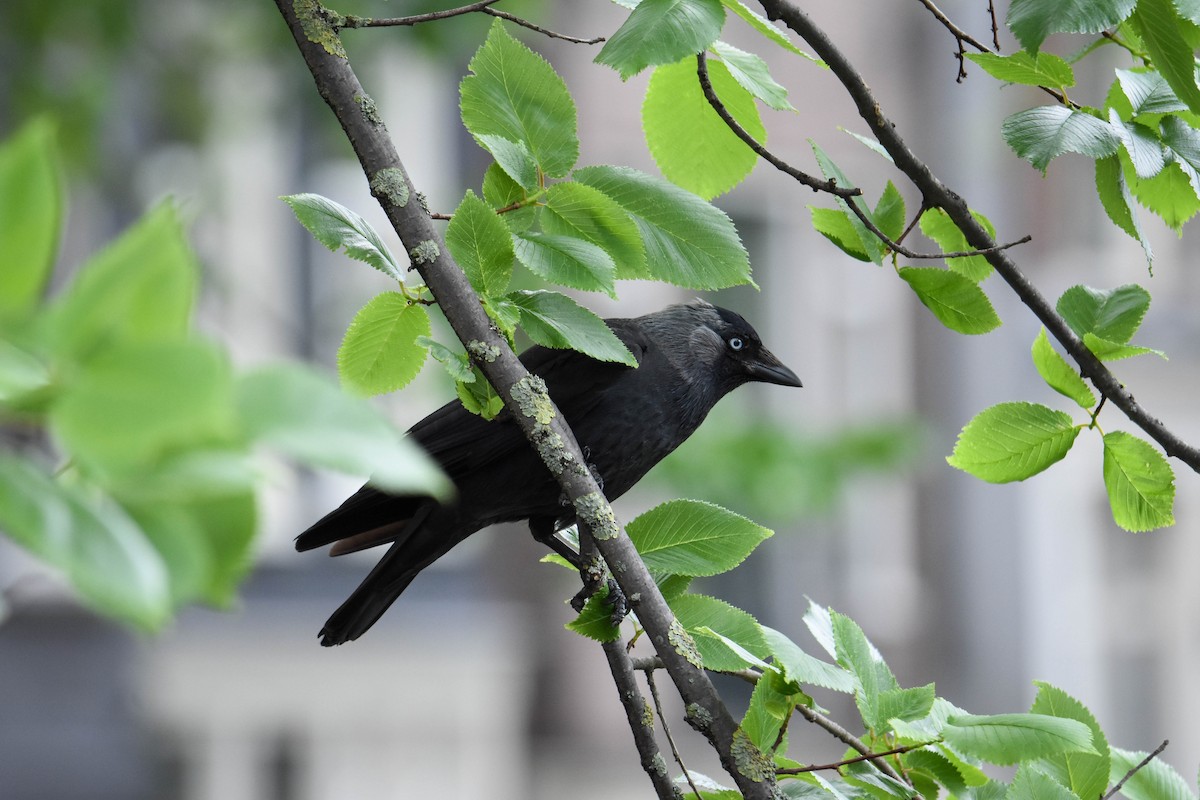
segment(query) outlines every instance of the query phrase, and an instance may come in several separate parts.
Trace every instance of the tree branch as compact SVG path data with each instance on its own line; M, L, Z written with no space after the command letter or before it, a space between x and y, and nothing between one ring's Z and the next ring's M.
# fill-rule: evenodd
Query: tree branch
M834 180L820 180L792 166L775 155L762 145L733 117L715 92L707 68L707 57L703 51L697 54L697 72L702 91L710 105L730 129L736 135L757 154L781 171L816 191L830 193L843 200L865 227L891 250L910 259L942 259L983 255L996 250L1006 249L1032 241L1030 236L1002 245L996 245L985 250L960 251L944 253L920 253L909 250L886 235L854 199L862 195L861 189L853 187L839 187ZM911 229L911 225L902 233L901 240Z
M1000 276L1077 363L1083 375L1136 425L1159 444L1167 455L1178 459L1200 474L1200 450L1186 443L1145 410L1113 374L1086 346L1004 250L996 249L996 243L971 213L963 198L940 181L926 164L916 156L901 137L854 66L805 12L788 0L759 0L769 19L782 21L808 43L842 84L856 105L859 113L900 170L912 181L929 205L942 208L961 230L970 245L982 252Z
M497 392L574 507L582 531L590 531L619 586L634 605L640 621L686 705L689 723L706 736L740 791L749 800L769 800L776 794L773 766L741 732L700 663L690 637L674 617L629 538L624 534L594 477L568 425L546 392L542 379L531 376L489 320L462 269L455 263L427 212L414 200L418 195L385 128L348 61L334 23L339 19L316 0L275 0L323 98L340 123L377 199L453 330Z
M778 775L790 775L829 770L839 770L844 766L865 761L873 761L887 757L912 751L927 746L924 744L900 746L886 751L862 754L858 756L827 764L817 765L810 765L805 767L776 769Z

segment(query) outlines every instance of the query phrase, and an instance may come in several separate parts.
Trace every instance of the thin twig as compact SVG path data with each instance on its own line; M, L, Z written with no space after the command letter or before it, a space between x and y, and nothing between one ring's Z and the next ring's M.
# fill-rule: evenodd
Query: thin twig
M389 18L372 18L356 16L347 16L339 21L339 27L345 29L408 26L414 26L418 24L445 19L476 12L482 11L501 0L482 0L461 7L412 16Z
M1117 794L1128 780L1136 773L1147 765L1165 750L1169 743L1169 740L1164 740L1154 751L1150 753L1140 762L1129 770L1113 788L1103 796L1101 800L1109 800Z
M881 752L864 754L828 764L818 765L810 765L805 767L776 769L776 775L789 775L828 770L839 770L844 766L865 761L872 761L894 755L908 752L925 747L924 744L902 746Z
M605 37L594 37L590 39L584 39L558 33L541 27L524 19L503 11L492 8L484 8L480 10L486 14L506 20L549 37L579 44L594 45L606 41Z
M864 756L874 755L867 745L839 724L803 704L796 704L795 710L808 721L823 729ZM873 762L874 766L890 777L903 783L908 782L885 761Z
M1000 50L999 36L997 18L995 7L994 0L989 0L988 5L988 14L990 19L993 43L996 51Z
M909 250L883 232L856 200L862 193L860 189L853 187L841 187L833 180L820 180L792 166L769 151L749 134L730 113L716 94L707 69L707 60L704 51L697 54L697 74L703 92L710 105L730 129L736 135L756 153L781 171L816 191L829 193L839 198L870 232L892 251L911 259L940 259L986 255L991 252L1010 248L1031 241L1030 235L1006 244L976 250L950 252L920 253Z
M667 719L663 711L660 698L653 675L653 670L646 670L644 673L657 715L662 724L664 733L666 737L673 756L687 782L698 800L702 800L702 796L692 777L683 762L667 723Z

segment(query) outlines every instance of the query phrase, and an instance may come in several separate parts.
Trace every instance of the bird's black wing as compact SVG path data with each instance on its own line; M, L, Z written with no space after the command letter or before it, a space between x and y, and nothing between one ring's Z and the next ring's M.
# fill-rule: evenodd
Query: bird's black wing
M491 422L467 411L457 399L438 409L412 427L409 433L439 464L452 480L461 484L466 477L529 445L506 409ZM422 520L436 503L428 497L389 494L367 484L297 537L296 548L303 551L340 541L333 554L341 554L389 542L407 528L410 521ZM533 346L520 355L527 369L545 379L552 398L568 420L583 418L602 393L631 368L622 364L598 361L576 351ZM606 321L640 363L649 345L632 320L617 319Z
M504 458L518 448L529 447L507 408L491 422L471 413L455 400L435 411L412 427L409 433L439 464L452 479ZM524 351L520 357L527 369L545 380L551 397L568 420L581 419L596 402L599 396L631 369L623 364L598 361L574 350L554 349L536 345ZM631 320L614 319L606 321L640 364L648 345L645 337Z

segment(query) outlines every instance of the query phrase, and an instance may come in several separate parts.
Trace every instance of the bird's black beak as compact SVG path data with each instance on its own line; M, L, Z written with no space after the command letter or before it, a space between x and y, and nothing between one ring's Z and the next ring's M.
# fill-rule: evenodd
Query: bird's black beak
M751 380L770 383L785 386L802 387L801 381L795 373L781 362L770 352L764 348L761 348L754 359L745 363L745 368Z

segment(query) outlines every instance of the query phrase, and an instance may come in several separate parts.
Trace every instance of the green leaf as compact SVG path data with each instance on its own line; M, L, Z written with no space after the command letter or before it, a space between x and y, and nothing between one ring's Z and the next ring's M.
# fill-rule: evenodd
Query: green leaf
M521 310L521 326L534 342L547 347L576 350L598 360L617 362L636 368L637 362L625 346L599 317L564 295L549 290L513 292L506 297Z
M1158 174L1166 165L1167 151L1156 131L1140 123L1122 121L1115 109L1109 109L1109 124L1117 133L1137 179L1148 179Z
M1146 347L1125 345L1101 338L1089 332L1084 334L1082 338L1084 344L1102 361L1114 361L1145 354L1156 354L1165 360L1167 357L1164 352Z
M749 737L752 743L762 752L769 755L776 749L781 731L791 716L797 696L784 692L778 679L772 679L773 673L768 672L763 674L757 682L752 693L746 713L743 718L740 727Z
M875 647L869 642L860 627L848 617L836 612L830 612L832 629L838 662L856 676L858 684L855 694L855 701L864 722L871 729L887 730L887 717L882 716L881 694L900 688L894 676Z
M612 258L604 249L588 240L566 235L559 235L530 231L517 234L513 237L514 251L518 260L530 270L548 282L586 291L602 291L615 298L615 264Z
M481 146L493 155L497 164L513 181L526 190L533 191L539 188L539 181L537 164L525 143L521 141L512 141L501 136L488 134L481 134L476 137Z
M1161 140L1155 138L1154 142L1165 149L1166 160L1176 163L1180 169L1188 178L1194 193L1200 196L1200 132L1177 115L1168 115L1162 119L1160 124Z
M358 311L347 330L338 352L338 372L343 384L356 394L367 396L389 393L405 386L420 372L429 351L416 340L431 333L430 319L424 307L411 302L398 292L385 292L376 296Z
M1130 21L1144 43L1154 65L1173 90L1176 96L1194 112L1200 113L1200 88L1196 83L1194 50L1183 34L1181 20L1171 0L1139 0Z
M640 232L646 253L646 268L643 274L628 273L629 265L619 265L618 278L650 278L690 289L716 289L745 284L752 284L748 256L733 224L723 212L692 194L669 183L629 168L606 166L593 166L575 171L574 178L579 182L595 188L611 198L632 217Z
M1073 400L1084 409L1090 409L1096 402L1094 393L1082 378L1077 370L1070 366L1066 361L1052 346L1043 327L1034 342L1032 348L1032 359L1037 370L1043 379L1052 389Z
M87 465L115 471L125 471L149 464L186 445L230 436L235 429L232 402L232 381L230 367L221 348L198 341L137 343L108 347L86 364L51 409L49 421L53 431L77 459Z
M579 147L575 105L563 80L546 60L508 34L500 20L495 20L484 43L475 54L468 66L473 74L464 78L460 85L460 109L465 128L485 146L483 136L495 136L526 147L542 172L559 178L567 174L578 159ZM523 178L513 175L520 183Z
M864 225L859 217L852 212L848 204L852 202L869 217L872 212L860 195L847 200L839 197L837 203L847 213L847 219L857 233L863 250L875 264L882 264L883 246L876 236ZM840 188L854 188L854 184L815 142L809 141L819 166L825 178L834 181Z
M549 234L574 236L596 244L609 254L616 266L616 278L644 275L646 270L646 253L638 227L631 216L613 199L593 187L572 181L565 181L548 187L540 218L542 230Z
M669 605L680 623L695 641L705 668L716 671L730 671L747 668L747 662L716 638L702 630L707 629L731 640L760 659L768 656L766 643L756 620L749 614L725 602L709 596L694 594L683 594L673 599Z
M1141 71L1117 69L1115 73L1120 90L1128 100L1131 107L1129 117L1135 117L1143 115L1168 113L1187 110L1188 106L1178 98L1164 77L1157 71Z
M735 513L709 503L693 500L673 500L659 505L629 522L625 529L651 572L693 576L711 576L731 570L743 561L762 541L771 536L772 532Z
M292 209L299 222L322 244L333 252L344 251L350 258L364 262L397 281L403 283L404 272L372 226L360 215L331 199L315 194L298 194L281 197Z
M847 134L869 149L882 157L891 163L895 163L890 153L873 137L861 135L843 127L839 126L839 130Z
M857 684L852 673L842 668L811 656L780 632L765 626L761 626L776 667L781 668L786 678L799 684L811 685L846 693L853 693Z
M369 475L371 484L383 490L399 493L426 493L445 498L451 491L450 483L424 451L403 436L366 401L349 396L334 385L310 370L292 364L260 368L241 377L236 387L237 405L242 427L248 437L308 465L329 468L358 475Z
M905 206L903 197L893 183L889 179L872 215L872 219L876 226L890 239L894 241L900 237L903 232L906 220Z
M456 386L456 392L460 401L467 410L484 418L490 420L500 414L504 407L503 400L476 366L472 368L473 381L457 381Z
M599 642L608 642L617 640L621 636L619 627L612 625L612 610L607 601L609 590L606 584L589 597L584 607L575 619L565 624L566 629Z
M1153 266L1153 254L1149 240L1145 235L1133 208L1133 198L1121 167L1119 157L1113 156L1096 161L1095 182L1098 196L1105 211L1111 221L1142 245L1148 265Z
M1173 160L1160 172L1151 179L1136 179L1131 168L1125 176L1133 195L1149 210L1160 217L1166 225L1177 233L1181 232L1182 226L1200 211L1200 198L1189 174L1181 161Z
M608 39L595 59L596 63L605 64L617 70L623 81L649 67L672 63L707 49L719 35L725 19L725 12L720 0L642 0L618 30Z
M1006 19L1009 28L1027 51L1036 54L1041 44L1048 35L1055 33L1097 33L1115 26L1131 15L1138 0L1012 0Z
M1079 337L1089 333L1118 344L1127 344L1140 326L1150 305L1151 295L1139 285L1129 284L1106 291L1082 285L1076 285L1066 290L1059 298L1056 304L1056 310Z
M961 772L955 764L942 754L932 749L922 749L905 753L901 757L906 773L916 770L923 772L947 789L949 793L961 798L967 791L967 785Z
M977 414L961 431L953 452L947 459L948 464L989 482L1002 483L1023 480L1040 472L1064 457L1074 442L1079 430L1068 415L1042 405L1023 402L1009 402L995 405Z
M1009 55L1000 55L992 53L970 53L965 56L998 80L1025 85L1055 88L1072 87L1075 82L1074 73L1069 63L1058 56L1048 53L1031 53L1023 50Z
M1009 765L1070 752L1095 753L1089 728L1079 721L1040 714L1002 714L990 716L956 715L948 719L943 730L944 741L963 754L979 758L997 765Z
M842 210L809 206L814 230L823 235L846 254L860 261L869 262L873 260L871 255L867 253L857 228L852 221L850 213Z
M515 208L513 204L524 204L527 200L527 195L524 189L511 178L498 164L493 162L485 172L482 187L483 197L488 206L496 210L511 209L498 215L510 231L516 232L529 229L537 217L537 205L532 203Z
M1108 784L1110 766L1109 745L1099 725L1092 714L1083 704L1060 689L1043 682L1036 682L1038 693L1030 712L1075 720L1086 725L1091 733L1092 741L1096 754L1078 753L1064 753L1047 757L1041 760L1040 766L1061 784L1067 787L1079 798L1097 798L1104 795Z
M822 62L797 47L788 39L786 34L765 18L739 0L722 0L723 5L745 21L766 38L783 48L823 66Z
M55 481L27 461L0 454L0 526L10 538L47 563L63 571L88 604L102 612L153 631L165 623L170 613L170 595L166 570L158 554L132 520L116 504Z
M11 342L0 339L0 404L12 407L20 404L23 399L49 385L51 381L51 375L49 367L35 355Z
M55 153L53 128L47 120L41 119L25 125L12 137L0 145L0 320L27 315L32 311L42 294L53 267L62 218L61 178Z
M921 719L912 721L894 720L892 726L893 732L902 742L914 744L940 739L947 720L953 716L967 713L943 698L939 697L934 700L930 713ZM952 762L962 775L968 785L977 785L987 780L986 776L976 768L965 763L951 751L939 745L939 752Z
M1127 779L1120 792L1129 800L1195 800L1196 795L1188 783L1173 767L1156 757ZM1148 757L1148 753L1140 751L1129 751L1118 748L1112 748L1110 780L1115 783L1123 778L1133 769Z
M455 260L463 270L478 294L484 297L501 294L507 289L513 270L514 249L509 228L487 203L468 190L454 213L445 233L446 244Z
M971 251L976 249L968 243L965 236L944 210L939 208L926 209L920 218L919 225L923 233L938 245L941 251L945 253ZM993 269L985 256L977 255L946 259L946 265L952 270L977 283L981 282L992 274ZM985 229L991 237L995 239L995 228L982 213L971 211L972 215Z
M727 192L743 180L757 163L758 157L723 121L704 96L696 74L696 60L693 54L675 63L657 67L651 76L642 109L642 121L648 147L659 169L675 184L705 199ZM714 90L731 115L760 143L765 142L765 131L752 95L735 81L724 62L709 61L708 71Z
M893 719L908 722L922 719L929 714L936 696L934 683L919 687L890 689L880 693L877 714L880 719L886 721L888 728Z
M50 309L51 337L56 352L75 358L85 358L116 341L154 342L181 337L188 331L197 280L197 267L173 207L164 203L149 212L112 243L88 260Z
M428 349L430 356L443 365L446 369L448 374L456 381L471 382L475 380L469 357L465 353L455 351L427 336L419 336L416 341L419 345Z
M899 276L908 283L921 301L943 325L957 332L970 335L984 334L1000 326L1001 322L985 293L975 282L954 271L933 267L904 267L899 269Z
M1001 129L1003 137L1016 154L1044 173L1050 160L1069 151L1097 159L1114 155L1121 143L1119 133L1110 124L1087 113L1057 105L1037 107L1018 112L1005 119Z
M1114 519L1123 528L1134 533L1174 525L1173 506L1175 493L1174 474L1166 460L1159 451L1147 442L1126 432L1118 431L1104 434L1104 480Z
M719 56L731 75L743 89L776 110L796 111L787 99L787 89L774 80L765 61L758 55L744 51L718 39L712 46L712 51ZM724 93L718 90L718 95L724 99Z
M1017 771L1003 800L1078 800L1077 796L1070 790L1056 779L1028 764L1022 764Z

